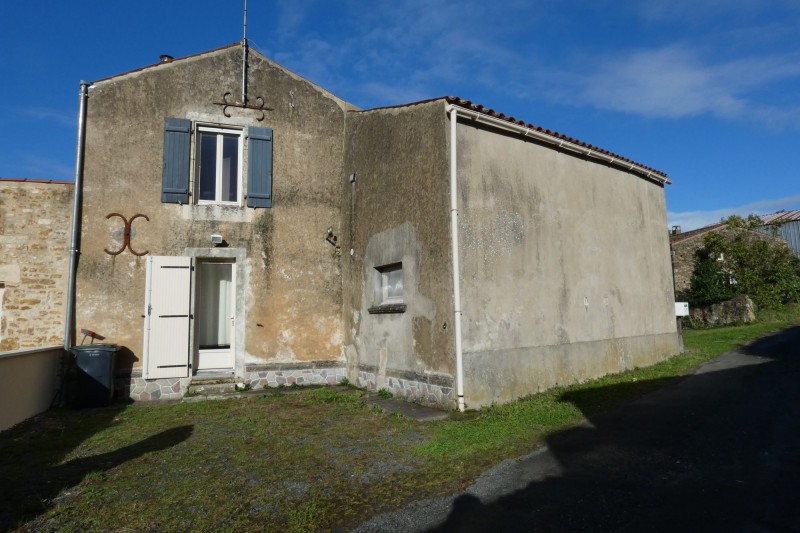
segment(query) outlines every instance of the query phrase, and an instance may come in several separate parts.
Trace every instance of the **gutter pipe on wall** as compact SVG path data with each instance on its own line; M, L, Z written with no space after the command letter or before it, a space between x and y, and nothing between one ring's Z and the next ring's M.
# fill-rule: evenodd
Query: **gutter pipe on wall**
M457 179L457 148L456 137L458 112L455 106L450 105L446 108L450 113L450 173L451 223L451 240L452 250L454 309L456 361L456 381L457 403L458 410L462 412L465 410L464 395L463 361L461 321L462 315L460 295L460 274L458 228Z
M63 405L65 397L65 390L69 357L69 352L72 346L72 324L74 315L75 297L75 279L77 263L78 245L80 234L80 219L81 213L85 134L86 126L86 103L88 99L88 92L89 82L80 81L78 129L77 140L75 176L71 236L69 264L64 336L64 356L61 368L61 382L59 392L59 403Z
M574 143L549 134L545 133L501 119L496 118L476 111L450 104L448 108L451 112L456 111L463 116L467 116L478 122L486 123L492 126L533 138L546 143L583 155L592 159L599 160L636 173L650 180L663 184L672 183L669 179L644 167Z

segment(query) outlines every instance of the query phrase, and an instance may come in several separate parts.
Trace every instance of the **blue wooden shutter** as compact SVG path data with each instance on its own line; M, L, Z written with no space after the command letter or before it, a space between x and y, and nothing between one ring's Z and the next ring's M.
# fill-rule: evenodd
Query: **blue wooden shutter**
M191 131L191 121L186 119L172 118L167 117L165 122L163 156L162 203L172 203L187 204L189 200L190 135Z
M248 168L247 207L262 207L266 208L272 206L272 162L273 132L271 128L250 127L248 143Z

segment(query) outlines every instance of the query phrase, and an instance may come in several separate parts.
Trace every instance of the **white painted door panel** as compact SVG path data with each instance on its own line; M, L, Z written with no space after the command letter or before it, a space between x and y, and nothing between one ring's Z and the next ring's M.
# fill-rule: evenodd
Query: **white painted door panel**
M190 358L189 341L190 328L192 257L149 256L147 260L147 281L145 303L145 320L143 377L147 379L188 377L190 373Z

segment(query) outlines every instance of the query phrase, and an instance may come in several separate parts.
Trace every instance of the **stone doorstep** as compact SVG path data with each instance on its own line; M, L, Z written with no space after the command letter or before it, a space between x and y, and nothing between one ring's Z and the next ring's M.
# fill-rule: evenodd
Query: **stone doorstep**
M206 396L223 394L236 392L236 380L231 378L232 379L220 379L198 380L194 380L190 383L186 394L190 396L201 395Z

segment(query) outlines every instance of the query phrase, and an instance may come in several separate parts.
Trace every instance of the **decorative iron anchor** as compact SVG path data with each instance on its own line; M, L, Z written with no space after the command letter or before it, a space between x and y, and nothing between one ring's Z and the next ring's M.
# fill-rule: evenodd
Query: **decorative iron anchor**
M245 109L252 109L260 112L260 117L256 117L258 121L262 121L265 117L264 111L271 111L274 109L270 107L265 107L265 102L263 98L259 96L255 98L259 105L252 105L245 103L229 102L228 99L231 95L229 91L224 93L222 102L214 102L214 104L223 106L223 115L228 118L232 116L227 112L228 107L235 107Z
M126 217L118 213L111 213L106 216L107 220L115 216L120 218L125 222L124 231L124 242L120 249L114 252L104 249L107 254L114 256L121 254L127 247L134 256L142 256L150 253L147 250L141 253L138 253L132 249L130 241L131 240L132 222L136 219L141 217L148 221L149 221L149 217L143 214L134 214L129 221Z

